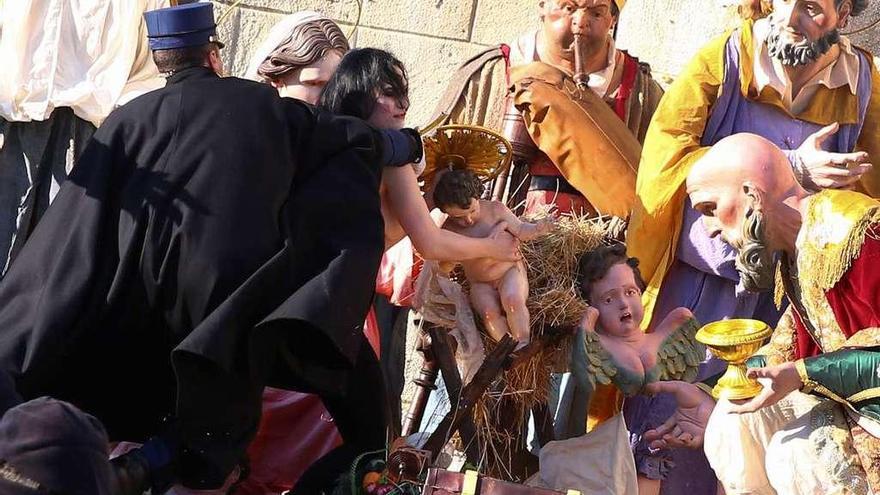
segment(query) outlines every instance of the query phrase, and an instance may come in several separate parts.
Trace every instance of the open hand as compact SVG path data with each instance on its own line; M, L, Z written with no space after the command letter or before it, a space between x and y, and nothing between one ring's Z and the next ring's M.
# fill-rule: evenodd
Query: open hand
M802 184L805 188L815 190L829 188L845 188L850 186L860 179L863 174L871 170L872 164L868 163L869 157L866 152L840 153L834 153L823 150L821 146L827 139L838 131L839 125L835 123L822 128L808 137L797 150L798 157L802 163L797 165L802 167L801 171L803 176L801 180Z
M644 433L644 437L649 443L650 447L656 449L672 447L676 448L683 447L696 449L702 446L706 426L715 404L714 399L691 383L679 381L661 381L652 383L646 386L644 392L650 395L658 393L672 393L677 403L677 409L667 421L656 429L649 430Z
M770 405L774 404L792 392L801 388L803 383L794 363L789 362L780 365L762 368L753 368L748 370L747 374L749 378L756 379L763 385L763 390L755 397L742 403L732 404L729 410L734 413L749 413Z
M556 219L553 217L548 217L541 220L536 223L536 235L543 235L548 233L555 229L556 225Z

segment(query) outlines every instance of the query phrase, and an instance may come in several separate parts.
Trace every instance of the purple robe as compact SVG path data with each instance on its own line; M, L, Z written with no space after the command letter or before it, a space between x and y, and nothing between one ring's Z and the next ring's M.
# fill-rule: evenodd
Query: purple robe
M748 293L739 286L739 277L734 264L736 251L719 238L709 238L698 213L687 200L685 206L682 230L674 261L661 286L654 314L660 319L677 307L686 307L692 310L699 322L704 323L731 318L754 318L775 326L781 314L772 301L772 293ZM778 108L746 99L741 93L739 55L740 37L738 31L733 33L726 45L724 80L719 97L713 106L701 142L702 146L712 146L724 137L745 132L763 136L784 150L795 150L809 136L825 126L792 118ZM670 471L663 483L663 494L715 495L716 480L701 450L674 449L669 452L650 453L641 438L642 433L663 423L675 409L674 398L664 395L653 397L635 397L626 401L624 411L632 437L637 466L642 474L655 478L660 474L658 468L669 468L665 460L671 456L676 467ZM871 65L862 52L857 52L860 58L859 89L859 121L855 124L843 124L837 133L823 143L824 150L849 153L854 149L863 124L871 93ZM724 363L712 357L702 364L699 380L724 370Z

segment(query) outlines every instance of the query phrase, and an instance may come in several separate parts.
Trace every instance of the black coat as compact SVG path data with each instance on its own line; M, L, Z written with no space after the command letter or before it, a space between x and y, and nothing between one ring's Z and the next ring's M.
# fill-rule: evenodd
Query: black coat
M370 303L383 246L383 226L379 199L381 134L357 119L330 116L294 99L281 99L270 86L233 78L220 78L207 69L194 67L172 76L165 88L144 95L113 112L95 134L56 199L0 285L0 368L10 371L25 399L47 394L71 402L102 420L112 439L140 441L164 429L163 418L173 417L183 442L190 485L213 484L236 464L258 425L262 385L332 394L341 390L362 343L362 324Z

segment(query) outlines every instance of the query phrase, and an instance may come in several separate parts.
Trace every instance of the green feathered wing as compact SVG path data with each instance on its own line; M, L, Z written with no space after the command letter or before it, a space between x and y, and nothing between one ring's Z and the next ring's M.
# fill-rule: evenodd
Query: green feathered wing
M663 342L658 351L657 365L659 372L658 380L662 381L669 380L679 380L692 382L696 379L700 363L705 359L705 347L696 340L695 336L700 327L697 321L691 318L670 334Z

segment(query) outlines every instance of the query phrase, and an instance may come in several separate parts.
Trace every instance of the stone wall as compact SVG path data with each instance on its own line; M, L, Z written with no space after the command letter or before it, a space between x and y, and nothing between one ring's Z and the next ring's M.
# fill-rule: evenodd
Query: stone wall
M458 65L472 55L488 46L512 40L517 34L537 27L537 0L363 0L358 27L353 29L358 17L357 0L243 0L226 18L220 28L220 35L227 45L224 55L227 66L234 75L243 75L252 52L276 21L287 14L306 9L322 11L337 21L349 35L353 46L374 46L392 51L404 62L410 72L412 108L408 117L408 125L424 125L436 102ZM703 43L736 23L734 0L629 0L622 14L618 30L618 45L651 65L660 82L669 83ZM880 28L876 27L853 37L857 43L880 54ZM854 21L850 29L860 29L880 17L880 1L875 0L868 11ZM235 0L215 0L218 16L229 9Z

